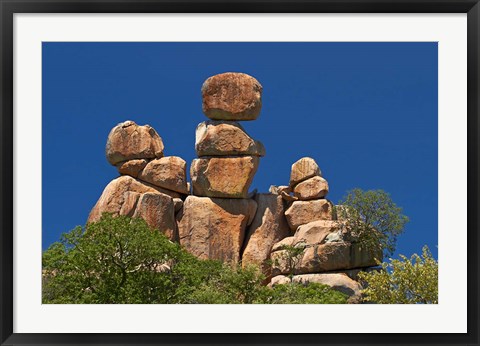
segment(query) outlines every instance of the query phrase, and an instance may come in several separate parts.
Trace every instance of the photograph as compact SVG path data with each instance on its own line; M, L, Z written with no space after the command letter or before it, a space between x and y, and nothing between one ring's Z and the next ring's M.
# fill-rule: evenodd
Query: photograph
M439 304L438 268L439 186L438 42L55 42L43 41L41 50L42 110L41 127L42 304Z

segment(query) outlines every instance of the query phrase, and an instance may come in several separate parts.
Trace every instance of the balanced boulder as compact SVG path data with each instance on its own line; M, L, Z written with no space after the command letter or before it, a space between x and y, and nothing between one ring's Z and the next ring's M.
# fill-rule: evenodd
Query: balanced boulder
M133 159L135 160L131 160L119 163L116 165L118 170L121 175L129 175L135 178L137 178L140 172L144 169L148 162L148 160L144 159Z
M186 177L186 162L179 157L173 156L164 157L150 161L139 175L139 179L143 180L156 186L183 194L188 194L188 189Z
M223 198L248 198L248 190L252 182L259 165L259 158L255 156L244 156L242 157L215 157L194 159L190 169L190 174L192 185L194 195L199 196Z
M299 183L293 188L294 196L301 200L305 200L320 199L325 197L328 193L329 189L327 181L323 178L319 176L315 176Z
M185 201L182 209L177 215L177 220L180 243L188 251L194 255L202 259L215 259L229 262L238 263L240 259L240 253L245 237L247 227L253 220L257 208L257 204L254 200L248 199L228 199L188 196Z
M132 121L126 121L119 124L112 129L108 137L106 147L106 152L107 160L113 165L126 161L136 159L149 159L162 157L164 148L163 143L161 138L153 128L148 125L140 126Z
M258 116L260 112L262 104L261 100L262 88L261 84L254 78L244 73L233 73L229 72L216 75L209 78L205 81L201 89L203 102L202 108L205 115L211 119L216 120L255 120Z
M303 201L294 201L285 213L286 218L291 230L294 231L300 226L316 220L333 220L333 206L331 202L325 199L317 199L319 200Z
M315 161L315 160L309 157L305 157L300 159L293 164L291 168L290 185L292 187L301 182L315 176L321 176L321 172L319 167Z
M265 156L265 149L262 143L253 139L249 136L238 122L230 121L207 121L201 123L197 126L195 147L198 157L209 156L227 156L231 155L236 156L240 155Z

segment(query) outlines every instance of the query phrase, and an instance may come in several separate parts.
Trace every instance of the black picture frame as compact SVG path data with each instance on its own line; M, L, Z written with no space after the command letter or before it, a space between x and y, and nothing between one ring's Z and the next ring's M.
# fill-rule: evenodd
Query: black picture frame
M195 0L98 0L73 1L61 0L34 0L26 1L0 0L1 36L1 76L0 80L1 100L1 126L0 187L1 193L0 218L2 228L0 234L1 249L0 258L1 281L0 318L0 341L2 345L87 345L166 345L223 344L234 345L272 344L371 345L375 344L388 345L479 345L479 261L478 250L480 246L478 234L479 197L479 161L480 75L480 38L479 31L480 5L478 0L302 0L249 0L243 1ZM170 334L33 334L13 333L13 232L14 228L13 219L13 158L13 17L15 13L343 13L467 13L468 75L468 128L467 132L468 152L468 288L468 332L464 334L433 334L429 333L413 334L335 334L331 333L323 334Z

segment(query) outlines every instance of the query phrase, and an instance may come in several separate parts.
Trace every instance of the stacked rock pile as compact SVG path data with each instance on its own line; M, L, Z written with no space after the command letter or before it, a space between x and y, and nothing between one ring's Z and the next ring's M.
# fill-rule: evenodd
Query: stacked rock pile
M309 222L319 220L332 220L333 216L333 204L325 198L328 193L328 184L326 180L322 178L320 168L313 158L305 157L299 160L292 165L289 188L293 193L293 202L287 210L285 214L291 230L296 231L298 227Z
M192 189L192 196L187 197L182 211L177 218L179 229L180 243L193 254L201 258L218 259L233 262L239 262L247 227L252 223L258 204L249 196L248 191L259 165L259 158L266 154L262 143L251 138L237 121L255 120L260 113L262 87L256 79L243 73L223 73L207 79L202 86L203 112L210 120L200 123L196 130L195 147L198 158L193 160L190 170Z
M356 280L358 272L376 265L376 258L381 259L381 255L365 248L348 230L344 220L338 220L332 203L326 198L330 188L313 158L304 157L292 165L289 186L272 186L269 193L249 193L249 188L259 165L260 158L266 154L263 144L249 136L239 122L255 120L260 114L262 87L256 79L243 73L224 73L208 78L202 86L203 112L210 119L199 124L196 130L195 147L198 158L193 160L190 169L191 185L187 182L185 161L177 156L164 156L164 145L158 133L149 125L141 126L132 121L121 122L110 131L106 147L106 155L109 162L116 167L120 175L107 185L90 214L87 222L98 221L103 212L143 218L151 228L158 230L199 258L221 260L226 262L259 265L272 285L290 282L316 282L328 285L352 296L353 301L358 297L361 286ZM293 262L291 256L292 248L298 250Z
M162 139L154 129L148 125L140 126L132 121L125 121L112 129L107 139L106 152L107 160L118 169L120 176L109 183L89 215L88 222L93 222L98 220L105 211L114 215L124 215L132 217L141 217L153 228L160 230L172 240L178 240L178 234L175 219L175 212L180 210L183 203L182 199L188 194L189 189L186 177L186 162L179 157L174 156L164 157L164 147Z
M299 160L292 165L290 185L273 189L291 203L285 214L290 229L295 232L293 236L287 237L273 245L271 254L272 264L272 285L293 281L298 282L316 282L326 284L338 289L349 295L354 299L359 297L361 286L355 280L359 271L377 264L375 259L381 259L383 254L373 252L363 246L351 233L345 226L345 222L337 219L332 203L325 198L329 189L327 181L321 176L321 172L316 162L311 158L306 157ZM298 255L293 249L297 249L302 252Z

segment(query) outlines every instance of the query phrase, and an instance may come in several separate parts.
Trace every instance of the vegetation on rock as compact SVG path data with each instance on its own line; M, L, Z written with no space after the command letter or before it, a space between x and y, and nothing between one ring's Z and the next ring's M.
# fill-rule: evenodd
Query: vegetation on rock
M384 256L390 256L394 253L398 236L403 233L405 224L409 221L408 217L402 214L402 209L395 204L388 193L382 190L374 190L364 191L358 188L350 191L343 199L340 203L341 207L336 206L336 212L339 219L344 220L348 231L354 237L368 249L372 251L379 250L383 251Z

